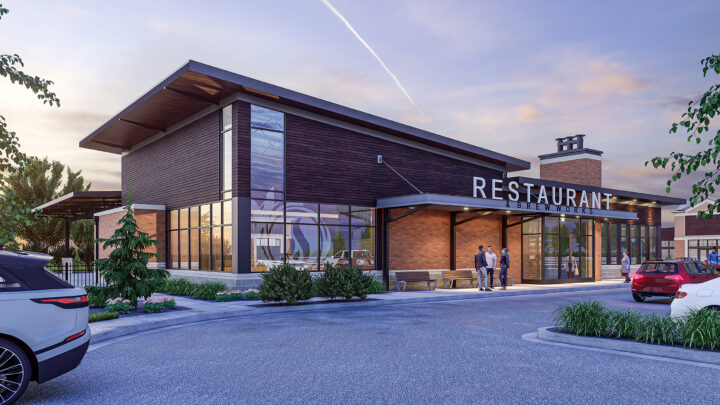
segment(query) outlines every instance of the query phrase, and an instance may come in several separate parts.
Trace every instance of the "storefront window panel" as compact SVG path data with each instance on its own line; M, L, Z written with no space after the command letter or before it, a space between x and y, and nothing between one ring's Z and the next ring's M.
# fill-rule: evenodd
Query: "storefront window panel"
M693 247L695 247L699 246L699 240L695 239L697 240L689 240L688 242L688 246Z
M542 221L540 218L536 218L538 219L531 220L522 224L523 230L522 229L523 234L537 234L542 233Z
M557 280L559 275L559 253L558 249L559 243L559 235L550 233L544 235L544 280ZM526 248L523 244L523 250ZM534 280L533 278L529 278L530 280ZM525 243L526 239L522 242ZM527 240L529 243L531 240ZM540 278L536 279L540 281Z
M211 209L212 213L211 216L212 224L213 226L220 225L222 222L222 218L221 205L220 201L215 203L211 204Z
M198 205L190 208L190 226L191 228L195 228L199 227L199 209Z
M594 248L592 240L592 236L584 236L579 240L581 241L580 248L580 267L579 278L592 278L594 273L593 270L593 264Z
M222 270L222 254L223 250L222 245L223 241L222 234L222 227L213 227L211 230L211 242L212 246L211 265L211 269L215 271Z
M251 221L256 222L283 222L283 207L284 203L282 201L264 200L251 200Z
M558 217L545 217L545 233L556 234L559 232L559 222L560 218Z
M173 210L169 212L170 220L170 229L178 229L178 212L177 210Z
M169 248L170 252L170 264L171 268L179 268L178 243L178 231L170 231L170 244Z
M630 225L630 247L629 252L631 260L631 264L638 264L638 229L637 225Z
M643 263L647 260L649 247L648 238L648 227L642 224L639 229L640 233L639 242L639 247L640 259L639 263Z
M320 212L320 223L328 225L349 225L349 207L344 205L334 205L320 204L319 208Z
M271 191L283 191L284 167L284 150L283 133L256 129L251 129L251 189Z
M232 190L232 178L233 166L232 131L227 131L222 134L222 140L223 144L222 157L223 170L222 175L223 180L222 189L223 191Z
M618 228L618 224L612 223L610 226L610 231L609 248L610 246L609 255L609 264L618 264L619 251L618 244L619 239Z
M528 280L542 280L542 234L532 234L530 235L523 235L523 244L522 251L523 259L522 278Z
M318 224L318 204L312 203L288 202L286 205L286 222L291 223Z
M199 252L200 248L199 243L199 229L190 229L190 246L189 251L190 269L195 270L199 270Z
M179 228L188 228L189 223L188 218L188 209L180 209L179 212Z
M222 211L223 209L222 218L222 222L224 225L228 225L232 224L233 217L232 216L232 202L231 200L227 200L222 202Z
M363 207L357 207L353 206L351 209L351 223L354 225L363 225L374 226L375 224L374 212L375 212L373 208Z
M210 205L204 205L200 206L200 226L203 227L210 226L211 224L211 214Z
M657 226L650 226L649 231L649 260L658 260L657 254L658 238Z
M284 248L284 240L283 225L274 223L251 223L251 272L262 272L267 271L270 267L281 264L283 260Z
M223 240L223 271L228 272L232 271L232 226L225 226L221 228L215 228L219 231L222 230Z
M294 224L288 224L286 227L286 234L288 239L287 246L287 253L286 262L293 265L299 269L306 269L311 271L315 271L319 270L318 259L318 226L314 225Z
M579 271L580 243L579 245L578 235L572 234L560 234L560 256L561 254L560 263L561 266L560 271L560 279L572 279L577 278Z
M276 200L283 200L283 193L281 192L268 191L256 190L251 190L251 198L255 199Z
M178 267L181 269L189 269L190 264L189 259L189 251L188 247L189 241L189 230L185 229L179 231L179 242L178 240L180 262Z
M342 265L349 266L349 248L348 248L350 237L349 233L351 229L347 226L319 226L320 236L320 256L321 270L324 270L326 262L335 266Z
M200 270L211 270L211 237L210 233L212 228L201 228L200 231Z
M364 270L375 270L375 241L374 228L369 226L352 226L352 244L351 242L352 257L355 265Z
M603 265L608 264L608 231L609 223L602 223L601 226L601 264Z
M251 105L251 127L262 128L277 131L284 131L284 114L281 112L262 107L255 105Z

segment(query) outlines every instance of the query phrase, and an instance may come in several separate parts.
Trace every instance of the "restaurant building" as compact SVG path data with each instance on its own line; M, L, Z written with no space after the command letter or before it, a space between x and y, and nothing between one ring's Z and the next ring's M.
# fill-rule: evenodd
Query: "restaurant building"
M479 244L510 248L511 264L509 275L517 283L553 283L594 281L618 276L620 248L629 249L634 264L657 257L660 250L660 206L683 204L684 200L607 188L602 184L602 151L586 148L583 134L556 139L553 152L540 156L540 179L514 175L531 167L527 161L418 129L207 65L190 61L81 141L80 147L122 155L122 194L130 194L140 226L160 241L156 251L165 255L151 265L168 268L174 276L202 280L215 278L237 288L259 285L258 274L283 261L312 271L321 271L326 264L356 264L389 282L397 271L428 270L437 275L442 271L473 268L473 257ZM95 213L98 237L109 236L124 209L116 208ZM108 253L98 249L100 258Z
M710 219L704 220L697 217L698 212L706 210L711 201L704 201L694 206L688 204L680 205L674 212L674 227L663 228L662 242L663 256L672 258L683 257L690 257L705 261L709 253L714 249L720 250L720 217L716 214Z

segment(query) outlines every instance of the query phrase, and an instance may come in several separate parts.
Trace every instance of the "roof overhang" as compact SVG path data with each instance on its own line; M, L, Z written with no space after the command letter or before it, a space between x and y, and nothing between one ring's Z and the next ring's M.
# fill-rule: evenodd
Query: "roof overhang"
M254 79L191 60L89 135L80 142L80 147L120 154L173 130L179 124L195 116L210 112L232 102L241 93L292 106L407 139L491 163L503 167L508 171L525 170L530 168L529 162L376 116Z
M637 212L622 211L591 208L582 208L556 205L552 204L520 203L510 202L503 200L488 199L451 195L425 193L377 199L376 208L394 208L426 206L438 209L452 211L475 210L479 209L488 210L494 210L507 214L556 214L576 215L584 217L611 218L625 220L638 220Z
M95 212L106 210L120 206L122 203L121 191L89 191L85 192L72 192L34 208L32 212L42 216L58 218L63 218L72 220L92 218Z

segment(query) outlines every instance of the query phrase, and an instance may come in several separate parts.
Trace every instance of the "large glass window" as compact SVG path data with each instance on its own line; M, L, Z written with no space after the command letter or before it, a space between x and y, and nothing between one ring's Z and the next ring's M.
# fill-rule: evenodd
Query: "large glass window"
M580 279L590 279L594 277L594 224L593 220L587 219L545 216L542 222L539 218L536 224L531 221L523 224L523 280L546 281Z
M609 247L610 247L609 254L609 264L614 265L619 264L619 255L620 255L618 246L619 242L618 224L612 223L610 226L610 233L609 238L610 236Z
M232 124L232 105L228 105L222 109L221 130L221 199L232 198L232 175L233 169Z
M285 262L292 264L296 267L313 271L323 270L327 263L338 266L353 264L365 270L375 269L375 229L374 212L372 208L299 202L287 202L267 200L253 200L253 207L257 212L253 212L252 233L252 248L251 267L254 272L265 271L271 266Z
M283 192L284 188L284 114L280 112L254 105L251 108L251 182L250 186L252 190L258 190L262 192Z
M232 271L232 226L221 226L221 224L232 224L232 210L224 211L221 208L223 204L231 205L231 200L201 205L170 211L168 214L170 221L168 254L167 267L174 269Z

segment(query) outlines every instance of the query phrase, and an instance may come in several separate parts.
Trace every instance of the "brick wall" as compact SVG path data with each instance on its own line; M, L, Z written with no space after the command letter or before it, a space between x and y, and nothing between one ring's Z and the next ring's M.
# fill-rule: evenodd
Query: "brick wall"
M502 224L500 216L488 215L457 226L456 229L456 269L474 269L474 256L477 251L479 245L483 245L487 252L487 245L492 245L494 253L500 258L502 237ZM470 216L470 215L462 215L458 217L459 221ZM499 260L497 266L499 269Z
M684 240L675 240L674 243L674 254L675 258L680 257L684 257L685 255L685 245L686 241Z
M575 184L598 187L602 187L602 162L598 160L586 158L580 158L578 159L561 162L547 163L540 163L540 178L546 180L571 183Z
M594 236L595 234L594 243L594 275L595 281L599 281L603 279L602 271L601 258L601 246L602 242L601 233L601 221L595 221L594 226Z
M489 182L494 178L502 178L502 172L426 151L414 148L286 113L286 191L288 200L355 204L373 206L377 198L413 194L418 194L415 190L387 167L377 163L377 155L381 155L394 168L423 192L471 196L473 189L473 176L483 176Z
M218 200L220 187L220 136L219 132L220 112L218 111L200 119L160 139L122 157L122 191L124 195L130 189L134 203L143 204L160 204L172 209Z
M158 259L154 257L150 259L150 263L156 263L161 267L165 267L166 233L166 216L164 210L157 210L135 209L134 214L139 230L149 234L149 236L157 240L158 244L148 249L148 252L163 254L163 259ZM98 217L98 238L109 238L116 230L118 221L125 213L124 209L121 211L104 215ZM100 243L98 258L107 258L111 249L105 249Z
M436 269L449 269L449 249L450 215L448 211L422 210L391 223L389 231L389 264L390 270L413 270ZM407 210L404 209L393 209L390 216L395 216Z

